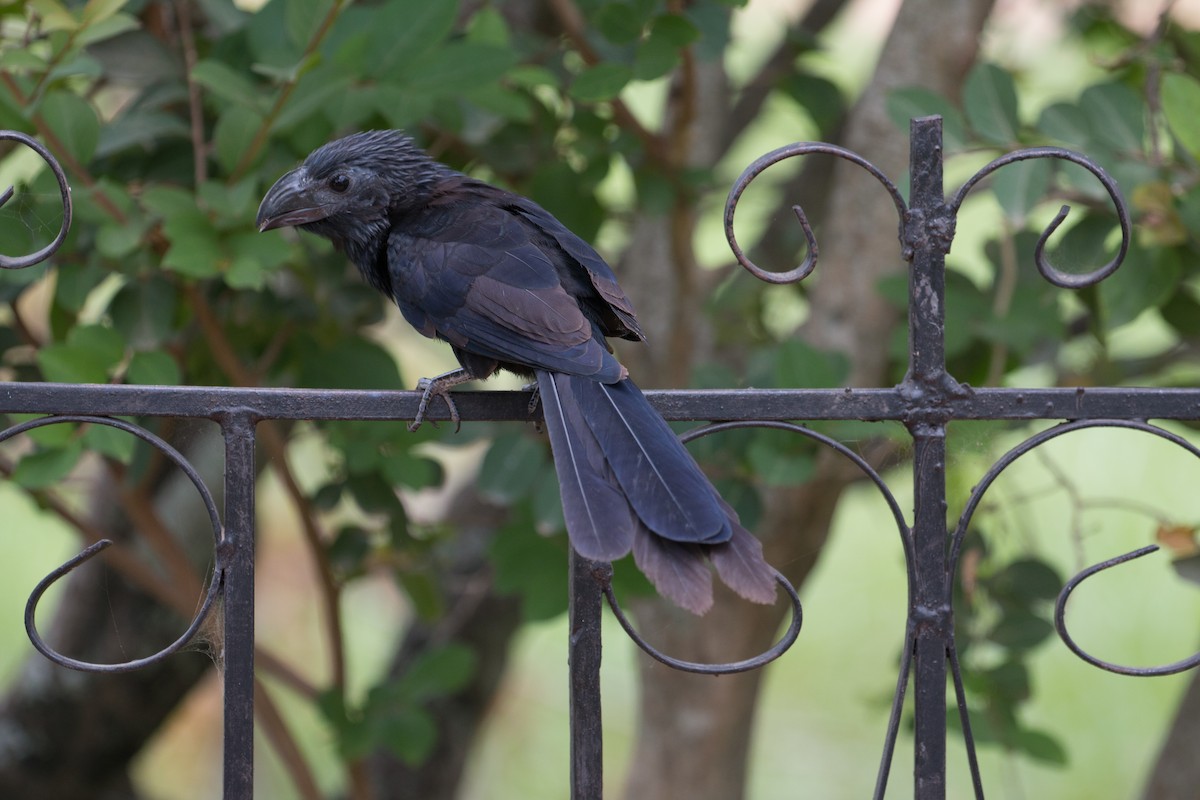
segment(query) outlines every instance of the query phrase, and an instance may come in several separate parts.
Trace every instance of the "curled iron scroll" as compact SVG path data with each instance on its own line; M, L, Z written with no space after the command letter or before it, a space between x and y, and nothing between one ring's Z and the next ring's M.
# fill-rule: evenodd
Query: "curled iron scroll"
M202 477L180 452L159 437L145 429L118 419L85 415L65 415L37 418L0 431L0 442L39 427L63 423L97 424L117 428L145 441L170 459L187 477L198 491L208 513L213 527L217 564L200 607L184 633L173 642L152 655L122 663L102 664L73 659L58 652L44 641L37 629L35 621L37 606L45 592L57 581L111 545L112 540L100 539L50 573L37 584L27 602L25 612L25 627L32 644L44 656L58 665L81 671L107 673L132 671L160 661L188 644L202 625L220 593L224 568L220 544L223 530L216 505Z
M1054 623L1060 637L1069 649L1083 660L1104 670L1119 674L1140 677L1171 675L1188 670L1200 665L1200 653L1172 663L1155 667L1139 668L1116 664L1093 656L1078 645L1068 631L1065 620L1066 603L1071 594L1083 581L1100 572L1160 550L1157 545L1150 545L1105 561L1082 570L1068 582L1061 591L1056 601Z
M887 191L898 211L901 237L907 210L906 204L897 186L876 166L852 151L826 143L802 142L778 148L757 159L744 170L730 190L724 210L724 227L726 238L733 254L740 265L761 280L776 284L794 283L804 279L815 269L818 257L818 245L807 216L800 205L793 205L792 209L801 225L807 244L807 253L803 263L787 272L775 272L762 269L747 257L737 240L734 230L734 218L741 195L754 179L772 165L789 158L811 154L832 155L860 166L879 181Z
M603 590L611 610L626 633L643 652L661 663L678 670L700 674L718 675L742 672L762 667L784 654L797 639L801 628L803 615L801 602L795 589L783 575L775 571L776 580L784 589L792 605L792 620L786 632L771 648L761 654L739 661L720 664L706 664L677 659L663 653L651 645L638 633L621 608L610 583L605 580ZM701 437L736 428L766 427L796 433L830 447L853 462L880 490L899 527L905 558L908 565L908 591L911 599L913 590L913 556L908 529L898 502L878 472L858 454L837 440L797 424L779 421L732 421L711 424L692 430L680 437L686 443Z
M44 261L56 252L65 240L72 222L72 201L70 188L62 168L50 152L38 142L25 134L9 130L0 130L0 139L20 142L36 152L48 165L56 178L59 188L62 202L63 216L59 231L52 242L32 254L16 257L0 254L0 269L22 269ZM0 207L4 206L14 195L14 188L10 186L0 193Z
M949 204L950 212L956 215L963 201L972 188L984 178L1004 166L1017 161L1044 158L1065 160L1085 168L1102 184L1114 205L1121 233L1121 244L1115 257L1100 268L1081 274L1065 273L1051 265L1045 255L1045 248L1049 238L1061 225L1069 212L1069 206L1063 205L1055 217L1039 237L1035 250L1036 267L1046 280L1062 288L1077 289L1095 284L1112 274L1125 259L1131 239L1131 231L1129 213L1116 182L1104 169L1086 157L1073 151L1055 147L1041 147L1019 150L1005 155L989 163L963 184Z
M1066 422L1033 435L1010 450L989 470L973 491L959 521L952 540L949 565L952 572L956 571L963 542L971 520L984 494L1000 474L1017 459L1050 440L1078 430L1094 428L1119 428L1149 433L1176 445L1200 459L1200 449L1182 437L1161 428L1138 420L1101 419ZM1069 580L1059 594L1055 611L1055 627L1064 644L1080 658L1093 665L1114 673L1135 676L1153 676L1174 674L1200 665L1200 654L1162 666L1141 668L1122 665L1100 659L1088 653L1078 645L1070 634L1065 621L1066 603L1072 592L1085 580L1099 572L1110 569L1155 551L1158 546L1148 546L1086 568Z

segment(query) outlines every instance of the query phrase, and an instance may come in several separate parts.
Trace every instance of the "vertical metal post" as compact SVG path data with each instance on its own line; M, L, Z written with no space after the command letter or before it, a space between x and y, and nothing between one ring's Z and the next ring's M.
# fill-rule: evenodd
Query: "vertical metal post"
M569 697L571 768L570 772L571 800L602 800L603 792L602 754L603 750L600 686L602 586L605 571L611 572L611 565L593 562L582 557L571 548L569 571L570 596L568 613L570 624L569 647Z
M944 343L944 258L953 234L953 218L946 210L943 186L941 118L934 117L912 120L910 152L910 210L905 232L906 244L911 250L909 327L910 367L902 388L911 406L907 424L914 439L914 502L913 549L915 562L914 605L910 609L915 627L914 660L915 764L915 797L919 800L945 800L947 643L951 630L948 596L945 464L946 394L954 383L945 370Z
M224 800L251 800L253 796L254 728L254 586L255 438L254 421L249 415L240 413L221 418L225 447L225 519L221 561L225 565L223 594L224 602Z

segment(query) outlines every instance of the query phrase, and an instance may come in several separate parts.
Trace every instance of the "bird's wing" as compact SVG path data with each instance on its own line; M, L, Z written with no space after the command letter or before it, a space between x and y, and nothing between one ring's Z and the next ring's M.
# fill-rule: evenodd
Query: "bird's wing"
M524 197L517 197L513 208L553 239L563 251L583 268L592 286L607 305L619 324L607 333L637 340L645 339L636 318L632 304L622 290L611 268L595 251L591 246L564 226L546 210Z
M525 221L504 209L469 196L458 203L444 198L394 225L388 241L388 264L395 299L405 316L417 329L434 333L460 349L492 359L539 369L594 377L605 382L622 378L624 370L608 351L592 320L582 310L578 298L566 290L555 258L563 258Z

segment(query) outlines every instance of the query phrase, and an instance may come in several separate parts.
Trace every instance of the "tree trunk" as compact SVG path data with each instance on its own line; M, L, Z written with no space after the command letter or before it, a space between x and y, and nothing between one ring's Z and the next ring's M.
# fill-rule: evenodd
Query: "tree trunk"
M1193 671L1189 685L1180 703L1173 723L1142 793L1143 800L1193 800L1197 795L1197 789L1200 785L1200 762L1196 757L1197 744L1200 740L1200 672Z

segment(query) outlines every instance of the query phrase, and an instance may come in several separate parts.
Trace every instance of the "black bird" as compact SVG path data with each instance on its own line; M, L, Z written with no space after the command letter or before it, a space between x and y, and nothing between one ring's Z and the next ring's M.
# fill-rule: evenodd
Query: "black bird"
M591 247L533 201L466 176L430 158L400 131L374 131L351 135L322 146L277 181L262 201L256 220L259 230L293 226L327 238L350 258L368 282L396 302L407 321L423 334L449 342L462 368L419 384L424 391L417 426L431 397L442 396L458 417L447 390L461 382L489 377L501 368L535 379L554 456L569 537L574 548L589 560L612 561L632 551L636 564L664 596L693 613L705 613L713 602L709 558L723 582L751 602L772 603L777 585L757 539L745 530L668 426L654 410L613 355L605 336L645 340L630 304L610 268Z

